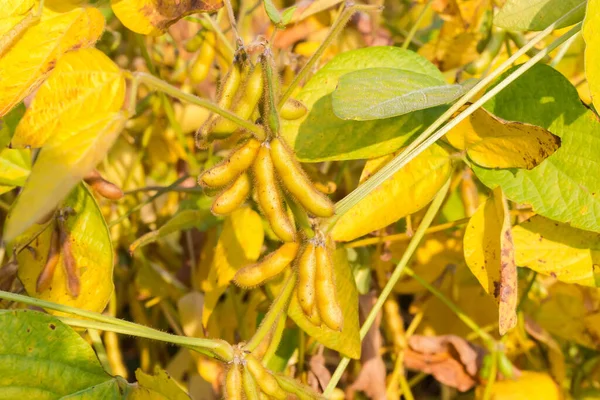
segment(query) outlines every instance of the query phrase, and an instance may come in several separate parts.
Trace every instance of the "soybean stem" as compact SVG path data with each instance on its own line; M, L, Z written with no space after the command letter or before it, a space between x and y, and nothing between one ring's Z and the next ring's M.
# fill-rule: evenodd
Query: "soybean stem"
M331 230L336 221L360 201L440 138L470 115L487 101L523 74L551 51L575 34L581 29L581 22L576 25L514 71L501 82L486 93L447 124L441 127L449 118L497 77L505 69L528 50L551 33L556 26L581 8L585 4L581 4L552 24L519 50L512 56L480 81L421 134L401 153L365 182L336 204L336 215L329 220L327 230Z
M158 90L178 99L200 106L233 122L255 135L260 140L264 140L265 134L263 130L258 126L248 121L241 118L235 114L228 110L223 109L216 104L212 102L194 95L185 92L152 75L141 72L137 72L133 74L134 78L154 89Z
M421 11L413 25L404 40L402 45L402 49L407 49L412 41L419 27L429 8L433 1L434 0L428 0L426 4L423 7Z
M362 326L360 330L360 340L364 338L374 322L379 312L405 269L408 268L407 265L422 239L427 229L431 224L438 212L448 191L450 184L450 180L448 180L435 197L427 211L402 257L396 266L386 285L383 289L376 302ZM324 392L324 397L329 397L339 381L350 360L347 356L341 360L341 361L334 373L327 387Z
M326 49L340 32L354 13L360 11L375 10L379 10L380 6L362 5L353 5L343 10L331 27L325 39L315 52L312 55L284 92L279 101L279 108L281 108L289 98L294 90L307 75Z
M272 304L270 309L263 319L255 334L244 347L244 349L251 352L256 349L265 337L267 336L274 326L281 312L285 312L294 289L296 280L296 276L293 272L287 279L278 296Z

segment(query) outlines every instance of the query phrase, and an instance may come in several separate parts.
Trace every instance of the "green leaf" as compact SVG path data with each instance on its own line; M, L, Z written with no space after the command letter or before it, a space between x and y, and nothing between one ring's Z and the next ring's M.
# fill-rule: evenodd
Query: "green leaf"
M347 73L367 68L397 68L427 75L442 81L444 77L435 66L423 57L413 52L395 47L382 46L366 48L341 53L316 73L303 88L296 98L305 104L310 111L305 117L292 121L282 121L282 133L289 144L293 147L301 161L310 162L329 160L359 159L372 158L391 153L404 145L415 135L421 132L437 118L444 110L443 106L423 110L384 120L364 121L349 121L338 118L333 111L331 94L336 87L340 78Z
M126 399L130 389L130 385L122 378L117 376L110 380L61 398L61 400L95 400L99 399L108 400L117 400Z
M77 298L73 298L67 288L67 279L64 266L64 253L60 257L49 288L40 293L36 292L36 281L46 263L55 221L45 226L35 225L17 239L15 245L20 248L29 242L29 247L19 252L17 258L19 265L18 276L30 296L83 309L100 312L104 309L113 291L113 249L109 232L101 212L94 198L84 184L80 184L59 207L70 207L75 213L67 217L65 223L71 245L71 252L77 268L80 282L80 293Z
M340 248L336 250L334 257L335 271L335 282L337 299L342 309L344 320L342 332L334 331L324 325L317 327L312 324L305 316L299 304L295 293L292 297L288 310L288 316L294 320L298 326L314 339L325 346L341 353L345 356L355 359L360 358L361 348L359 333L360 328L358 317L358 294L350 266L348 263L346 252L344 248Z
M536 65L484 105L486 109L497 116L508 120L524 122L542 127L561 138L561 147L553 154L532 170L515 169L501 170L487 169L474 165L473 170L481 181L490 188L501 186L507 198L517 203L531 205L534 211L553 220L571 224L575 228L600 232L600 180L596 174L590 172L600 170L600 124L596 115L582 104L576 90L567 79L551 67L544 65ZM502 80L512 69L497 80Z
M340 78L337 88L332 94L332 104L334 112L339 118L362 121L389 118L406 114L415 111L453 102L465 92L463 85L449 85L435 77L412 71L394 68L370 68L346 74Z
M15 107L3 117L0 121L0 149L6 147L10 142L16 130L18 123L25 113L26 109L23 103L21 103Z
M594 233L573 228L565 224L555 222L540 216L535 216L513 228L513 237L515 248L515 254L517 265L529 268L542 274L550 275L563 282L572 283L593 287L597 286L594 271L594 266L600 264L600 234Z
M263 0L263 5L264 3L265 10L270 20L276 25L280 24L282 20L281 15L277 8L273 3L272 0Z
M505 4L494 17L494 25L509 30L514 30L527 31L525 30L539 31L543 30L555 21L577 6L586 2L583 0L507 0ZM557 26L557 29L572 25L582 20L585 13L585 8L583 8L567 20Z
M111 378L103 369L90 345L75 331L52 316L38 312L26 310L0 311L0 314L0 385L1 398L14 399L18 398L42 400L59 398L105 382Z
M179 212L158 229L147 233L136 240L129 246L129 251L132 255L137 248L145 246L173 233L193 228L197 228L201 231L204 231L215 225L220 220L211 213L209 209L201 210L186 209Z
M586 14L582 29L582 35L585 41L585 73L590 90L595 109L600 110L600 0L589 0L587 6Z
M281 25L285 26L289 24L297 8L297 6L293 6L284 10L281 14Z
M1 150L0 151L0 185L7 186L23 186L28 178L31 168L31 155L30 150L20 149L10 149L6 148Z

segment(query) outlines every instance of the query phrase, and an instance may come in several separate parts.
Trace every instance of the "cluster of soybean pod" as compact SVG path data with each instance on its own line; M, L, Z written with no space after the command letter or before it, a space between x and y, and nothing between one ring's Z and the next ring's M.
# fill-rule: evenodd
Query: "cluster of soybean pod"
M334 242L318 229L317 218L331 217L334 213L334 204L326 195L317 190L297 160L294 153L280 135L280 118L295 119L302 117L307 111L303 104L293 99L288 100L279 110L277 106L279 94L279 77L269 48L265 47L254 65L243 49L237 51L233 65L221 82L218 97L218 105L245 120L259 123L265 131L264 139L256 137L219 115L211 115L197 133L197 142L201 148L213 140L226 139L235 133L240 134L241 142L223 161L202 173L197 180L207 193L216 193L211 210L216 215L227 215L243 205L251 194L275 234L283 243L279 248L264 257L257 263L245 266L236 273L233 281L242 288L251 288L261 285L283 272L287 266L292 265L298 276L295 292L300 306L309 321L316 326L324 326L340 332L343 324L343 315L336 296L332 255L335 248ZM225 385L227 398L242 399L242 387L247 399L259 398L264 395L278 399L285 399L286 395L281 386L283 378L270 374L254 356L242 352L228 371ZM314 218L312 225L315 233L310 237L302 230L297 229L285 203L286 197Z

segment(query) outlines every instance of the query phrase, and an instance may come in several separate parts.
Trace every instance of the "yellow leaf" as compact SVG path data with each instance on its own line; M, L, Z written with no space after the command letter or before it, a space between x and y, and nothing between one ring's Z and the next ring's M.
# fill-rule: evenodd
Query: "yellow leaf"
M499 305L499 329L501 335L516 325L517 285L517 271L514 256L514 247L512 237L510 219L506 200L499 186L493 191L492 196L485 201L471 218L465 232L464 239L464 253L466 263L488 294L493 295Z
M0 43L3 43L3 36L21 22L34 6L36 2L35 0L4 0L0 9Z
M189 397L175 381L163 370L156 366L155 371L155 375L151 375L144 373L141 369L137 369L135 373L139 385L134 386L127 398L133 400L189 400Z
M210 317L220 297L226 290L237 271L244 266L256 261L259 257L264 238L264 232L261 217L248 206L235 211L226 219L215 249L208 278L203 287L205 293L204 306L202 316L202 324L206 327Z
M572 227L567 224L552 221L541 216L535 216L513 228L513 238L515 246L515 256L517 265L527 267L545 275L550 275L561 281L595 287L594 266L600 264L600 234L581 230Z
M83 177L88 172L94 168L104 157L125 124L126 119L122 112L93 115L86 120L81 120L71 126L65 126L57 136L48 141L40 153L33 167L29 178L17 200L11 212L11 217L5 227L5 240L10 241L56 207L59 203Z
M111 5L114 13L127 28L135 32L146 35L160 35L164 33L168 27L184 16L195 13L213 11L220 9L223 4L221 0L189 0L171 1L149 0L111 0Z
M582 30L582 35L586 43L585 54L585 73L591 94L593 103L596 109L600 109L600 0L588 0L586 15Z
M20 247L35 238L30 244L17 255L17 260L19 265L18 276L29 295L41 299L92 311L101 312L106 305L113 291L113 251L109 232L103 217L93 197L84 185L80 184L60 206L73 208L74 214L67 217L65 223L71 243L72 255L79 273L81 289L78 297L74 298L69 294L62 252L49 288L40 293L36 292L36 283L39 275L46 263L55 222L44 228L39 225L35 225L19 238L15 246ZM40 235L36 236L41 229L45 229Z
M66 13L55 13L44 10L44 16L40 23L27 29L21 37L0 60L0 75L2 79L0 83L0 117L4 115L43 82L58 60L64 53L77 48L84 48L93 45L103 32L104 28L104 17L96 8L76 8Z
M589 348L600 349L597 333L589 329L597 314L600 301L600 295L597 289L559 282L550 285L547 297L542 300L539 305L531 307L527 310L537 323L552 334L568 341L573 341Z
M540 127L526 123L506 121L499 118L479 107L471 116L460 123L445 136L454 147L466 151L470 159L480 166L488 168L519 168L532 169L552 154L560 147L561 141L559 137Z
M77 120L86 119L91 113L103 115L119 111L123 103L125 95L125 82L122 72L114 62L100 51L94 48L89 48L68 53L61 58L48 80L42 84L37 92L33 101L18 125L12 140L12 147L41 147L48 138L68 133L64 128Z
M490 400L530 400L532 399L557 400L563 399L561 393L557 385L548 374L531 371L521 371L521 375L517 379L513 380L509 379L495 382L492 387ZM484 386L478 386L476 393L476 399L483 399Z
M332 232L333 238L338 241L348 241L387 226L410 214L414 213L427 205L449 178L452 170L452 162L447 152L439 146L432 145L353 207L339 219ZM378 170L397 153L368 161L363 172L361 179L364 180Z

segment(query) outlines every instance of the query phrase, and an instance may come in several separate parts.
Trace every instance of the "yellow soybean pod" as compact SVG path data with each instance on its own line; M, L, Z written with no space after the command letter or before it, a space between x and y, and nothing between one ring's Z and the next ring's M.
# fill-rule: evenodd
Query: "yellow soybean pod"
M225 77L222 85L220 89L219 99L218 104L221 108L228 109L231 107L234 98L237 92L242 80L242 75L240 63L234 62L229 72Z
M260 146L260 142L252 138L231 153L231 155L220 163L202 173L198 180L201 185L216 188L225 186L232 182L237 177L251 166L257 156Z
M316 280L316 301L320 317L324 324L334 331L342 331L343 319L343 314L336 298L333 269L333 264L328 249L324 246L316 246L316 263L317 267Z
M216 215L225 215L229 214L238 208L243 204L251 190L251 184L250 179L247 173L244 173L238 177L231 186L223 191L214 201L211 210Z
M298 260L298 276L297 295L300 306L304 312L309 318L313 315L315 308L315 283L317 270L316 255L316 246L312 243L308 243L303 250Z
M244 267L238 270L234 278L234 282L241 287L249 288L257 286L274 277L283 271L285 267L292 263L298 251L299 244L295 242L289 242L283 244L280 248L267 255L261 262Z
M300 166L292 152L280 138L276 138L271 141L271 156L277 173L286 189L291 193L306 210L318 217L331 217L334 213L334 206L330 199L315 188Z
M287 398L286 392L281 388L275 378L252 354L248 354L245 359L246 361L246 366L260 388L264 393L279 400L283 400Z
M250 73L243 89L244 94L235 105L232 110L236 115L242 119L247 120L252 114L262 96L263 90L263 84L262 69L259 63ZM211 134L218 137L226 136L234 132L239 127L233 122L220 117L219 117L210 130Z
M266 146L261 146L253 165L253 169L255 180L255 184L258 203L262 211L273 230L276 235L284 242L294 242L296 235L295 228L285 211L282 201L279 187L275 177L275 173L269 150Z
M226 376L225 387L225 393L226 399L231 400L242 400L242 375L238 365L234 363L230 367L228 371Z
M260 392L257 386L256 382L250 373L247 368L244 368L242 374L243 389L245 394L246 400L260 400Z
M193 83L198 83L203 81L207 77L216 54L215 50L216 36L214 32L210 31L205 33L203 42L202 43L198 54L192 65L190 72L190 78Z
M300 118L307 114L307 109L305 105L301 102L293 98L289 98L283 105L280 110L280 117L287 120L295 120Z

